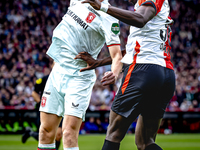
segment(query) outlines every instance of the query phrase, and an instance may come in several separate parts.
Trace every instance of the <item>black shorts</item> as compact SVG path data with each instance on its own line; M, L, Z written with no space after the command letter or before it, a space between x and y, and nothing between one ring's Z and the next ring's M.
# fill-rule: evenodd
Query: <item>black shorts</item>
M123 77L121 85L112 105L112 110L116 113L127 118L132 115L136 116L140 114L147 117L152 118L162 118L168 103L172 97L174 93L175 87L175 75L173 70L158 65L152 64L132 64L125 68Z

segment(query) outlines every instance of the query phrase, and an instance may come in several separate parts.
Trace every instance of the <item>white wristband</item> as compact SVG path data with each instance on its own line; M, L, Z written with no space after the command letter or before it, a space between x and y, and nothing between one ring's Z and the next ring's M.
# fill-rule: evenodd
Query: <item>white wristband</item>
M101 7L100 10L106 13L108 9L109 4L108 6L108 4L101 3Z

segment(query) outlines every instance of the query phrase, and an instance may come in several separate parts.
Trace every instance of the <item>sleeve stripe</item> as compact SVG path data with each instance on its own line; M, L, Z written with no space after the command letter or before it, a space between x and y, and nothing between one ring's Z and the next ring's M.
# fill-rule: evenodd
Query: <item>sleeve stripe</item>
M154 8L156 12L156 16L157 14L157 9L155 3L151 1L147 1L143 3L140 5L145 5L149 6L149 5L154 7Z
M112 45L107 45L107 47L110 47L116 45L121 45L119 44L110 44Z

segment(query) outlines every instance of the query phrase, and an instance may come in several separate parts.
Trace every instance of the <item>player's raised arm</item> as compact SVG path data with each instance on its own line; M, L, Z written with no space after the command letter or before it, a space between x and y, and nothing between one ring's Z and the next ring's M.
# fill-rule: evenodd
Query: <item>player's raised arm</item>
M103 11L112 16L123 22L132 26L133 26L141 28L150 20L156 15L156 9L151 5L143 5L138 8L137 11L132 11L126 10L111 6L111 5L104 4L100 2L98 1L100 0L86 0L81 3L90 3L90 4L94 9Z

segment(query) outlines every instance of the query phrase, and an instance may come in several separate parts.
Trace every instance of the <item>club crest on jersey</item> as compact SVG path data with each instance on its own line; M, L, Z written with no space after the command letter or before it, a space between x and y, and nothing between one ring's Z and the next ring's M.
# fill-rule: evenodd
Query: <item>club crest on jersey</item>
M87 23L91 23L95 18L97 16L93 13L89 12L88 16L87 16L86 21Z
M119 24L117 23L113 23L111 29L112 32L117 35L119 33L120 29L119 28Z
M41 102L41 106L44 107L45 107L47 98L43 96Z

